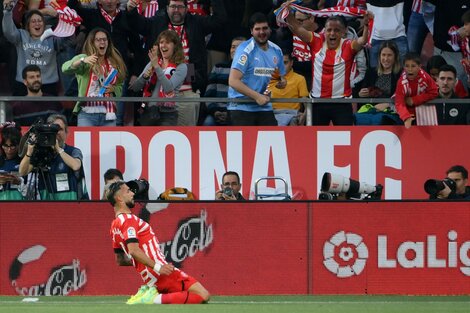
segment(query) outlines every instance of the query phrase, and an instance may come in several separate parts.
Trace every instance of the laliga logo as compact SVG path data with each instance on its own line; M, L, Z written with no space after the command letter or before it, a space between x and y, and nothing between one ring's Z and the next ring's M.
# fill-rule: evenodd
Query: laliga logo
M344 231L340 231L332 236L329 241L325 242L323 249L324 260L323 263L328 270L340 278L346 278L355 275L359 275L365 267L366 261L368 257L368 247L365 245L361 236L353 233L345 233Z

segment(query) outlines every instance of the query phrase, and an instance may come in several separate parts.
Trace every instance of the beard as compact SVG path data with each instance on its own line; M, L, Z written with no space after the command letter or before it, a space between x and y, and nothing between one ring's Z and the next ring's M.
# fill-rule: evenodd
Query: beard
M132 209L135 205L134 199L127 201L126 204L129 209Z
M184 20L184 16L182 14L178 13L175 13L170 16L169 15L171 23L175 25L179 25L183 24Z
M34 93L36 93L40 91L41 91L41 89L42 85L39 83L34 83L29 85L28 84L27 89L30 91Z
M132 199L133 200L129 200L126 202L126 206L131 209L134 208L135 204L134 200Z

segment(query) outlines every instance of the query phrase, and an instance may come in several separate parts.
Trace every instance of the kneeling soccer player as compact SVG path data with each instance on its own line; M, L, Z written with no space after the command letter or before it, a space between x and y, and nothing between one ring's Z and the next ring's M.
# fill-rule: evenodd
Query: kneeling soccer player
M133 214L130 209L134 207L134 194L129 188L124 181L118 181L109 186L107 198L114 208L116 218L113 220L110 231L113 241L113 247L115 251L117 263L122 266L129 266L133 265L144 281L144 285L140 287L139 291L127 301L127 304L196 304L209 302L210 294L197 280L166 262L165 258L159 247L158 239L150 225Z

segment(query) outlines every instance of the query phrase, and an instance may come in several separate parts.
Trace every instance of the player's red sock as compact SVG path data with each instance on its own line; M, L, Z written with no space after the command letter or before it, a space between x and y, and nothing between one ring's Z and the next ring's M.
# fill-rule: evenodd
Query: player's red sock
M190 293L186 291L181 291L183 292L177 292L165 294L162 294L162 304L199 304L203 302L203 298L199 295L194 293Z

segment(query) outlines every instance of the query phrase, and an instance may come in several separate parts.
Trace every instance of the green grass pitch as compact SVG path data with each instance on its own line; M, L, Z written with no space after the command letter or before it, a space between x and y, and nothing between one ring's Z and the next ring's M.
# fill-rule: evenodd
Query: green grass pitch
M209 304L203 305L128 305L124 304L128 297L118 296L81 296L59 297L41 297L35 302L28 302L22 301L28 297L10 296L0 296L0 313L54 313L58 312L71 313L116 313L120 312L131 313L159 312L157 313L176 312L207 313L230 313L234 312L253 313L301 312L318 313L365 313L369 312L392 313L433 313L470 312L470 296L213 296Z

